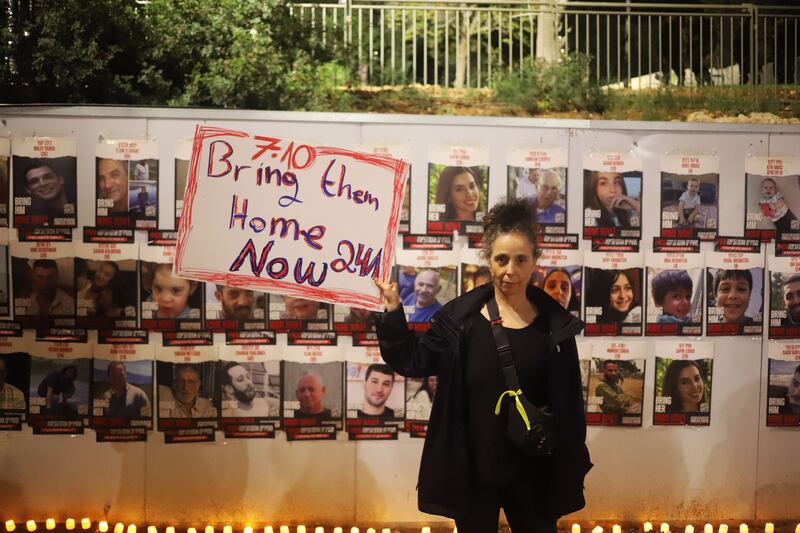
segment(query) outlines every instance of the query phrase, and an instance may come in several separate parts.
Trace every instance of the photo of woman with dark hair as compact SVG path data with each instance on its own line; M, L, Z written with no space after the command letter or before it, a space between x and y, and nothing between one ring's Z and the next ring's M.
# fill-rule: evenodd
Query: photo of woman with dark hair
M709 412L709 388L706 384L707 380L705 369L695 360L672 360L665 370L660 396L671 398L666 407L666 413L688 413Z
M476 213L485 211L485 204L482 192L483 183L480 174L470 167L454 166L447 166L439 173L434 203L445 206L445 211L439 215L439 221L452 221L457 220L476 221Z
M628 183L621 172L606 172L586 169L584 173L584 209L587 217L594 218L594 227L612 227L627 228L640 226L641 205L639 196L640 190L629 194ZM591 217L589 213L596 213L599 212L599 217ZM637 179L641 184L641 176Z

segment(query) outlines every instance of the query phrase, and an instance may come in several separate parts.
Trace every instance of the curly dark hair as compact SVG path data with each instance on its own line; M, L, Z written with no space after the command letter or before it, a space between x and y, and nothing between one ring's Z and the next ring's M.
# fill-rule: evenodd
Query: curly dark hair
M483 247L482 254L485 259L489 258L492 246L497 237L503 234L517 232L527 237L532 246L534 259L538 259L541 252L537 242L538 230L535 209L527 199L506 197L491 208L483 218Z

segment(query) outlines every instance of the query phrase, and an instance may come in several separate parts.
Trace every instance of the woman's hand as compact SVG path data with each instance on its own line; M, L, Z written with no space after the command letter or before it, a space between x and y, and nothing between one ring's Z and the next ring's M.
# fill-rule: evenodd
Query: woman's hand
M628 211L641 212L641 205L639 201L635 199L625 195L619 195L612 198L609 203L609 209L622 209Z
M394 310L400 306L400 297L397 288L397 282L384 283L377 279L373 279L375 284L382 292L385 303L385 307L387 312Z

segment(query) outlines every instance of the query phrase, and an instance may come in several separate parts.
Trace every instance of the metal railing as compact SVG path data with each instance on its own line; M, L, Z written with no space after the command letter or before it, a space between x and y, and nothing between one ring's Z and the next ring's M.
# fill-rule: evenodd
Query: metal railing
M412 0L345 0L340 4L295 3L293 13L310 21L323 39L338 43L357 65L361 82L370 85L421 83L452 87L488 87L499 72L512 72L534 67L536 58L556 59L562 54L580 53L589 57L591 79L605 85L638 88L670 85L735 84L800 84L800 61L798 57L800 7L767 7L748 4L672 4L600 2L567 2L504 0L468 2L445 0L423 3Z

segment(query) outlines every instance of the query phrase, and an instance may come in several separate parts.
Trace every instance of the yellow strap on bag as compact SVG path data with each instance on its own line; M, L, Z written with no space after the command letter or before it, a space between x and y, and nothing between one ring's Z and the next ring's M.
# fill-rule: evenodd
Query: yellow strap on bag
M516 407L525 424L528 431L530 431L531 425L527 414L520 400L519 396L523 394L521 389L516 391L509 389L502 393L498 399L495 410L495 415L499 415L503 399L507 395L515 399Z

